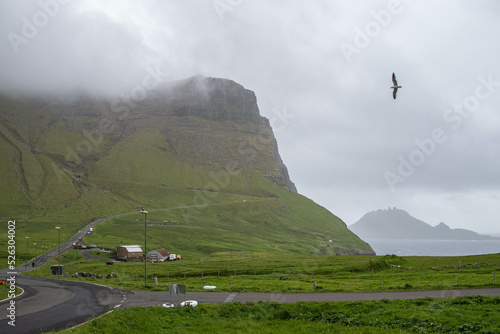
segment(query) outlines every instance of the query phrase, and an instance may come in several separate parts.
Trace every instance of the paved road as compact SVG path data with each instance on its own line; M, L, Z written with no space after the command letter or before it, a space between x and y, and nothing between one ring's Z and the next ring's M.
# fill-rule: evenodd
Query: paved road
M358 301L379 300L386 299L390 300L401 299L438 298L453 298L463 296L473 296L478 295L487 296L500 297L500 288L489 288L486 289L435 290L419 291L370 292L352 292L330 293L266 293L210 292L188 292L186 295L186 300L195 300L202 303L213 303L224 304L230 302L240 302L242 303L263 301L283 303L310 302L327 302ZM168 292L133 291L120 307L124 308L138 306L151 306L160 305L170 300L170 296ZM171 302L176 302L175 297Z
M0 333L37 333L43 330L59 330L77 325L114 309L142 306L159 306L168 301L174 302L183 301L183 298L171 300L168 292L134 291L121 290L93 284L53 279L17 276L16 283L25 289L25 293L15 299L16 303L16 327L8 326L7 309L9 301L0 302ZM201 303L214 303L223 304L233 302L251 302L264 301L284 303L307 302L316 301L320 302L359 301L366 300L432 298L467 296L479 295L500 297L500 288L483 289L442 290L422 291L372 292L314 293L254 293L222 292L187 292L185 300L196 300Z
M128 292L97 285L60 280L41 278L17 276L16 283L26 291L15 299L15 328L7 323L11 320L7 318L10 300L0 302L0 332L12 334L21 333L38 333L42 331L59 330L75 326L107 312L124 301Z
M401 299L438 298L453 298L463 296L473 296L478 295L487 296L500 297L500 288L492 288L490 289L471 289L449 290L400 291L368 292L357 292L325 293L240 293L236 295L233 301L243 302L260 301L266 301L284 303L309 302L331 302L354 301L383 300L382 299L392 300Z

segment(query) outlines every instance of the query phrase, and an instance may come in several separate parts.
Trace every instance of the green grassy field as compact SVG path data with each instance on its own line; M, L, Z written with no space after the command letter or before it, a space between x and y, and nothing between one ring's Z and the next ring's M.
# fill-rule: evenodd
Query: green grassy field
M204 285L215 285L218 291L263 292L313 292L416 290L500 287L500 254L453 257L412 257L382 256L348 256L326 257L322 256L304 257L281 255L271 256L267 254L230 252L215 254L211 257L160 263L147 263L149 289L167 291L170 284L186 284L188 291L203 291ZM104 277L113 272L118 276L112 279L68 278L75 280L94 282L124 289L135 290L144 288L144 263L140 261L117 262L113 265L107 265L105 260L94 260L84 261L78 251L72 250L62 255L63 270L71 276L77 272L90 272ZM29 272L33 276L51 277L49 265L58 263L54 257L47 265ZM158 277L158 285L152 285L153 277ZM456 268L458 261L462 262L460 272ZM313 290L314 281L318 286Z
M2 285L4 286L0 286L0 301L5 299L9 298L9 294L11 293L9 287L9 285ZM16 287L15 292L16 295L20 294L22 291L20 288Z
M307 303L283 304L259 302L245 305L238 303L219 305L202 304L194 308L190 307L173 309L166 309L161 307L133 308L115 311L76 328L63 331L62 333L204 333L212 332L217 333L492 333L498 333L500 329L500 298L482 297L451 298L383 301L324 303Z

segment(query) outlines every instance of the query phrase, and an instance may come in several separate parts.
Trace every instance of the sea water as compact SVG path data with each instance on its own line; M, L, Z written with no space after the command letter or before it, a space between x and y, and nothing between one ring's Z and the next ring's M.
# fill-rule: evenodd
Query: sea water
M488 254L500 253L500 239L484 240L433 240L411 239L368 238L362 239L370 245L377 255L389 255L394 254L400 256L458 256Z

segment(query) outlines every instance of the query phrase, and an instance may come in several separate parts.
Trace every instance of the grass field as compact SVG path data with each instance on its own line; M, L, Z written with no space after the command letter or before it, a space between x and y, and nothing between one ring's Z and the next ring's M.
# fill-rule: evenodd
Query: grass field
M67 330L61 333L210 333L386 333L500 333L500 298L482 297L451 298L383 301L324 303L310 303L282 304L261 302L248 304L232 303L224 305L201 304L194 308L190 307L173 309L167 309L160 307L136 308L118 310L73 329Z
M9 285L0 285L0 301L5 299L9 298L9 294L11 294L10 287ZM22 291L20 288L16 287L15 292L16 295L20 294Z
M148 289L169 291L169 284L186 284L188 291L203 291L204 285L215 285L219 291L262 292L313 292L414 290L500 287L500 254L453 257L399 257L394 255L388 256L346 256L328 257L320 256L308 257L288 256L284 254L276 256L254 253L231 253L216 253L212 258L202 258L160 263L147 263ZM94 282L124 289L133 290L144 288L144 263L140 261L116 262L112 265L107 265L105 260L94 260L84 261L80 253L74 249L62 255L62 262L69 279ZM117 275L115 279L70 278L76 272L90 272L104 277L113 272ZM51 277L49 265L57 263L57 259L52 259L47 265L29 272L33 276ZM152 285L153 277L158 277L158 285ZM457 267L459 260L461 265L459 273ZM314 281L318 286L313 290Z

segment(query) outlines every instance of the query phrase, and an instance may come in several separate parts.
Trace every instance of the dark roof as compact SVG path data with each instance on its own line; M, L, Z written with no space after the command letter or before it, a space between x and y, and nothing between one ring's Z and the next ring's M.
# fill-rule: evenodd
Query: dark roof
M163 257L166 257L170 255L170 252L168 250L164 249L157 249L156 251L160 253Z

